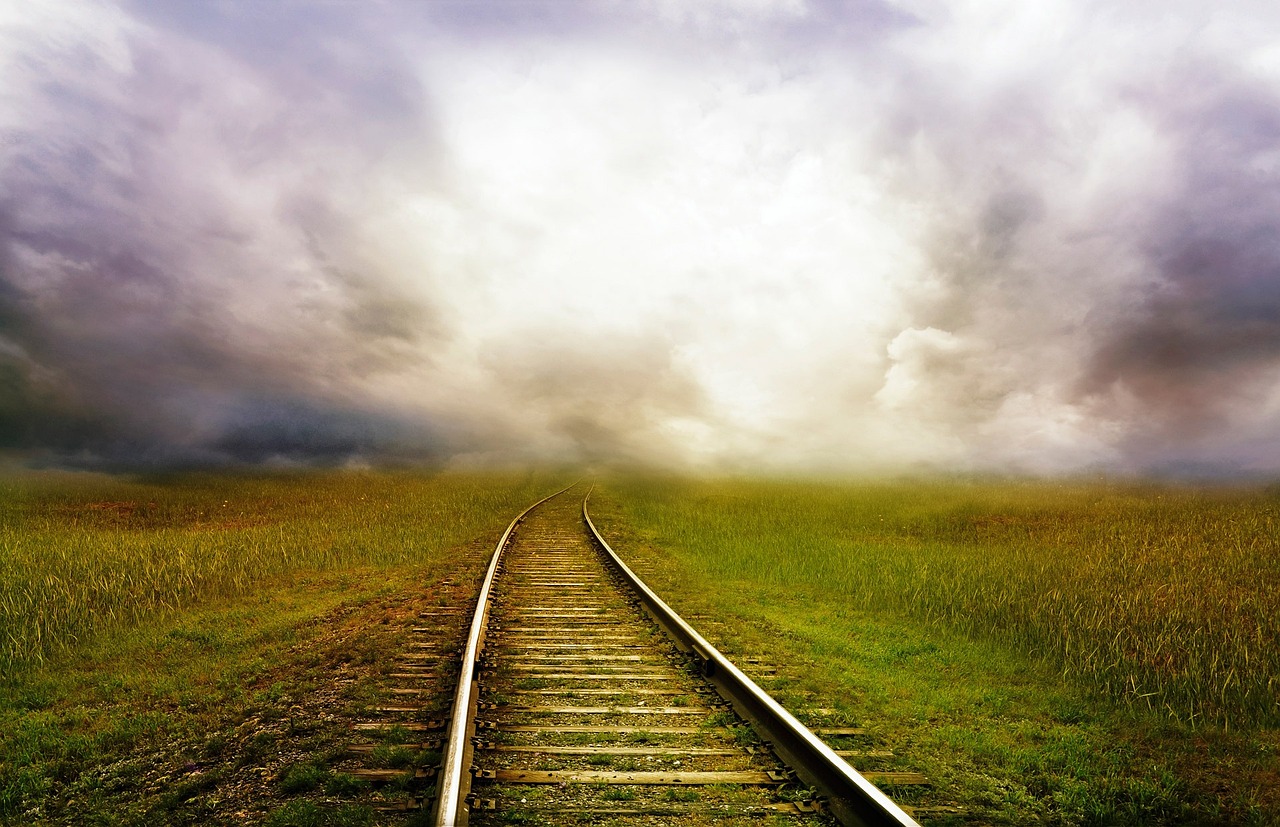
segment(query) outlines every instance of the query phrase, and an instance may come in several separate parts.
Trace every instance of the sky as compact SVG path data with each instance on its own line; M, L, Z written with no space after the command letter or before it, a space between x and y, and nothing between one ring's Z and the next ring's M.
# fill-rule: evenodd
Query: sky
M1271 2L1002 0L652 0L636 2L97 2L0 0L0 450L30 461L88 468L409 463L464 467L543 462L645 465L695 471L806 473L952 472L1273 475L1280 471L1280 7Z

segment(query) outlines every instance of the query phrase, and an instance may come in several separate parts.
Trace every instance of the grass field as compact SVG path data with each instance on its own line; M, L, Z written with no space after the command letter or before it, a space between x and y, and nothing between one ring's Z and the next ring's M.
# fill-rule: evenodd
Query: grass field
M0 482L0 667L0 824L189 824L350 825L371 823L372 811L360 808L318 809L302 797L297 776L322 778L320 793L342 780L323 776L323 763L341 752L348 735L345 725L384 681L385 653L403 644L417 602L430 599L429 586L446 577L466 577L483 562L514 513L557 487L552 475L310 473L238 476L182 476L128 480L86 475L28 474Z
M910 765L949 780L957 797L995 823L1206 824L1280 823L1280 492L1258 488L1201 488L1097 482L910 481L854 484L637 478L611 480L597 493L605 527L680 610L736 617L734 627L716 633L739 652L772 650L781 661L809 664L796 681L857 718L873 716Z
M593 515L619 551L681 612L724 622L701 629L728 653L762 655L778 665L772 689L792 709L834 708L842 721L867 727L874 747L893 750L882 769L922 770L934 781L931 790L892 790L901 801L954 802L966 810L955 824L1280 825L1280 634L1280 561L1276 546L1280 494L1266 490L1089 483L947 481L855 484L634 478L608 479L593 497ZM49 473L0 480L0 824L363 824L369 810L319 808L309 798L340 782L323 770L346 736L340 724L379 688L378 653L393 649L427 584L478 564L513 514L558 486L551 475L336 473L128 478Z
M493 521L545 493L548 479L526 475L513 476L334 473L224 476L177 476L133 481L93 475L47 474L0 480L0 673L90 638L105 629L130 626L159 612L179 610L209 599L247 593L300 571L340 570L359 566L395 566L428 562Z
M620 489L630 516L662 542L697 553L689 561L715 577L805 588L817 587L852 606L895 613L989 638L1049 661L1116 696L1161 711L1183 722L1219 727L1280 725L1280 492L1051 483L836 485L740 483L636 483Z

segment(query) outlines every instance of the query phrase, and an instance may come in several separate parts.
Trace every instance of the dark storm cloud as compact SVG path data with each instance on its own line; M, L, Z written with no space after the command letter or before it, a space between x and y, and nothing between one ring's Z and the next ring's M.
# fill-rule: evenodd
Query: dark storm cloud
M1087 388L1098 394L1117 387L1135 396L1163 437L1198 436L1204 429L1225 426L1236 406L1253 404L1259 391L1271 388L1280 374L1280 165L1280 94L1273 86L1242 78L1223 66L1188 67L1146 105L1156 109L1166 132L1174 138L1184 179L1168 201L1153 211L1145 242L1157 279L1142 304L1110 330L1093 357Z
M226 18L213 6L143 4L138 7L163 28L127 27L125 62L92 43L52 49L35 36L14 46L25 54L27 129L6 135L0 174L0 380L4 385L0 441L9 448L47 449L81 462L217 462L375 454L384 449L436 455L434 430L350 399L350 384L404 362L407 349L442 334L433 308L373 272L349 248L350 205L340 199L359 195L372 158L394 157L407 135L429 142L422 94L394 53L378 49L345 20L295 7L257 7L259 19ZM261 177L277 179L251 202Z
M1280 92L1269 86L1230 77L1198 77L1179 84L1168 100L1152 102L1165 105L1164 126L1175 140L1184 181L1152 219L1147 235L1148 252L1160 278L1147 305L1138 315L1133 330L1123 330L1097 360L1102 379L1128 380L1149 372L1158 385L1177 380L1181 369L1191 375L1274 358L1280 345L1276 325L1280 318L1280 169L1275 160L1280 148Z
M344 409L331 403L320 404L307 400L263 398L239 400L220 433L210 446L215 454L228 456L240 462L258 463L284 458L300 461L317 460L336 461L356 459L402 462L437 462L447 458L449 452L461 447L419 421L396 417L388 413L356 408Z

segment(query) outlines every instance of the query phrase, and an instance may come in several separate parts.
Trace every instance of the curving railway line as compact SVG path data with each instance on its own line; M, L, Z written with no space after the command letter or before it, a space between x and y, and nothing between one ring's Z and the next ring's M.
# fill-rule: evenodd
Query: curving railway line
M403 654L394 676L405 684L393 691L398 702L374 709L378 718L359 726L370 735L393 733L394 749L414 749L420 758L410 774L401 769L356 769L354 773L370 781L398 783L412 794L403 806L431 816L433 825L568 824L672 825L791 823L910 826L916 823L871 782L910 784L923 780L911 773L860 774L759 688L648 589L613 552L589 519L588 500L566 495L572 486L535 504L512 521L493 554L474 601L449 601L423 614L413 645ZM384 740L354 746L357 757L387 749ZM832 728L824 735L852 735L856 730Z

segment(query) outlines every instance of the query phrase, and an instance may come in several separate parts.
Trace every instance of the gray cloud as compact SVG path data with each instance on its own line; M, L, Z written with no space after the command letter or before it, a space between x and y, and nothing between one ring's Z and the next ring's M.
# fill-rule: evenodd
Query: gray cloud
M645 465L667 465L679 462L678 443L661 432L671 420L705 416L705 401L698 384L674 359L671 342L658 334L615 338L591 344L565 335L562 330L534 328L487 346L481 361L522 419L535 424L557 455L577 461L596 463L613 461Z
M954 46L942 46L943 57L892 65L897 90L886 113L882 153L908 160L896 185L911 198L939 204L927 244L936 277L933 288L913 295L905 333L946 347L927 359L915 344L893 363L882 398L894 398L894 411L935 425L967 447L963 461L1048 469L1098 463L1132 470L1218 463L1219 469L1249 464L1232 442L1251 445L1253 468L1275 467L1280 451L1261 436L1279 425L1274 396L1280 365L1276 346L1280 269L1276 253L1280 100L1269 83L1199 27L1196 11L1175 18L1176 39L1154 36L1132 53L1110 50L1116 41L1132 42L1143 22L1126 16L1091 17L1077 7L1062 22L1021 15L1001 31L986 31L986 50L1002 55L998 68L978 62L953 74L937 71ZM1244 14L1234 19L1236 34L1276 23ZM1047 49L1030 52L1038 28L1052 35ZM1029 39L1026 44L1003 39L1011 28ZM1066 438L1032 439L1023 429ZM927 29L922 44L939 42Z
M0 208L0 334L7 345L2 369L10 388L3 439L11 447L65 451L81 461L260 461L273 453L304 459L409 447L426 456L438 453L431 428L352 401L348 388L360 379L403 364L410 347L444 335L433 307L363 268L346 231L353 207L340 199L359 195L373 156L394 154L396 142L422 133L422 97L406 86L404 68L366 43L352 59L340 60L315 21L287 39L254 41L261 31L282 31L311 16L298 9L291 20L238 21L234 29L200 28L216 51L196 40L126 25L118 42L48 49L38 42L12 44L29 63L24 111L40 127L10 134L0 175L5 198ZM208 11L165 4L150 9L206 16ZM343 21L322 21L335 39Z
M1142 102L1159 116L1162 128L1175 143L1182 180L1166 201L1155 206L1146 226L1138 227L1157 279L1149 292L1127 317L1116 320L1094 350L1084 389L1097 395L1121 391L1134 399L1151 430L1145 442L1197 438L1213 428L1232 428L1235 411L1256 406L1280 376L1280 166L1280 97L1272 85L1242 76L1230 66L1195 64L1181 68L1165 90Z
M9 27L0 44L7 86L0 98L0 447L86 464L567 458L744 468L950 467L1277 470L1280 420L1280 67L1268 47L1280 22L1268 7L1244 5L1210 16L1198 1L1155 10L1047 2L990 18L974 7L905 2L722 2L700 5L652 3L219 4L69 4Z

